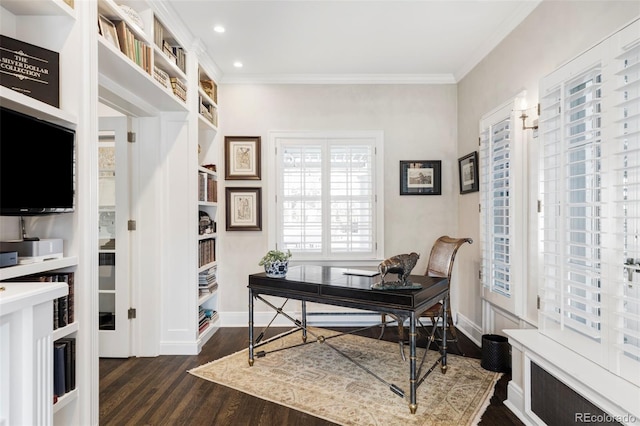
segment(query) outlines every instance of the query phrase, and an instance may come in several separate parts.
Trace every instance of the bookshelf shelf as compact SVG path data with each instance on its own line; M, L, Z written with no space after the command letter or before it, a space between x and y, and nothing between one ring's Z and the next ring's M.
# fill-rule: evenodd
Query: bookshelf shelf
M217 265L217 261L214 261L201 266L201 267L198 268L198 273L205 271Z
M33 1L17 0L2 0L2 7L7 10L16 15L28 15L51 16L58 16L67 17L74 20L76 19L76 15L75 10L63 1L61 0Z
M2 105L7 108L44 120L49 121L67 127L75 128L78 121L77 116L25 95L0 85L0 97Z
M187 107L185 103L177 98L170 90L164 87L142 69L136 65L122 52L103 38L99 36L98 43L98 53L100 73L99 82L102 88L121 95L126 94L139 99L143 99L149 110L164 111L186 111Z
M79 329L79 325L77 321L64 327L60 328L57 329L53 331L52 339L55 341L59 339L70 335L78 331Z
M201 305L205 303L214 297L217 296L217 290L214 291L210 293L199 297L198 303Z
M214 239L217 237L217 233L213 232L215 233L203 234L198 235L198 239L201 240L210 239Z
M70 391L61 397L58 398L57 402L53 405L53 409L54 413L57 412L72 402L78 399L79 392L77 388Z
M66 257L59 259L53 259L31 264L18 265L0 269L0 280L6 280L28 275L51 271L78 265L78 258L74 256L72 257Z

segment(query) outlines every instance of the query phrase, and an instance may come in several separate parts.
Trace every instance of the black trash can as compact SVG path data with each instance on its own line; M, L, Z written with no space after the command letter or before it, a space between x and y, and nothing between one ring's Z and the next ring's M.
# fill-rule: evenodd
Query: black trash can
M508 338L503 336L491 334L482 335L482 353L481 366L485 369L490 371L507 373L511 371L511 347L508 342Z

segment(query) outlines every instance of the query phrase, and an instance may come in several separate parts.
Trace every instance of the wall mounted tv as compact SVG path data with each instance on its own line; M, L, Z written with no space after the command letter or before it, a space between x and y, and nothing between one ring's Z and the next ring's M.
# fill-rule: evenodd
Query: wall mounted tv
M17 216L38 215L69 212L74 211L75 163L75 131L2 107L0 111L0 215Z

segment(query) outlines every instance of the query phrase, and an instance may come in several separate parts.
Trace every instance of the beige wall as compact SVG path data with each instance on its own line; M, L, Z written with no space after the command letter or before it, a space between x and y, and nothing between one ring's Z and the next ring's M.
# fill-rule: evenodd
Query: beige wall
M521 91L526 89L529 106L538 103L538 86L540 79L558 67L614 32L640 15L640 1L553 1L545 0L495 49L458 83L458 152L465 153L478 149L478 124L482 115L490 111ZM461 288L458 301L459 312L477 326L482 326L481 295L478 279L480 244L475 244L461 254L457 278ZM478 208L479 198L477 193L458 197L459 233L479 239ZM529 273L529 301L526 314L532 321L536 319L535 300L535 274ZM513 283L514 285L526 287L526 283ZM531 144L537 143L538 139L529 139ZM529 151L535 151L535 147L530 147ZM529 259L536 259L531 253Z
M222 85L219 95L221 109L221 146L224 136L262 136L262 181L222 181L221 186L263 186L263 232L224 232L224 205L220 207L218 215L218 229L221 234L219 275L221 311L224 325L231 325L224 319L239 318L246 324L247 298L247 275L262 270L256 263L269 248L266 222L274 219L267 216L266 204L272 200L273 194L267 191L265 177L271 165L265 151L269 131L304 130L384 130L385 257L413 251L422 254L415 271L424 271L430 248L434 240L443 233L456 233L457 223L456 201L458 192L456 120L456 85ZM399 160L443 160L442 196L399 196Z
M482 328L481 298L478 277L480 251L479 240L478 193L459 195L456 158L478 149L478 124L481 116L526 89L530 106L538 102L538 81L553 70L640 15L640 3L635 1L565 1L545 0L507 38L456 85L221 85L219 94L221 109L220 145L225 135L261 136L263 140L263 179L269 166L265 151L269 130L383 130L385 135L385 256L417 250L422 255L416 271L424 270L430 247L437 236L445 233L473 238L475 243L462 249L458 255L458 268L454 277L453 308L478 330ZM224 203L222 199L218 218L220 238L220 308L224 325L233 325L224 318L242 318L247 309L247 274L261 271L256 261L270 248L265 224L262 232L224 232ZM399 196L399 161L408 159L443 160L443 196ZM533 284L529 288L530 302L526 316L534 322L536 314L534 304L536 289ZM270 200L264 179L255 185L263 187L263 224L268 222L266 204ZM222 181L220 186L252 186L255 182ZM528 280L535 285L535 275Z

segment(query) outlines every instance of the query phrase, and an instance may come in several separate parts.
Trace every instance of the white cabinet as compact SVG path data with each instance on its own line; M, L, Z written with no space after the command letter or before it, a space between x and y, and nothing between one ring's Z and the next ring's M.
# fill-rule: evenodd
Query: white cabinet
M27 424L50 425L54 423L54 413L78 398L78 388L66 394L54 404L53 354L55 341L60 338L73 335L78 329L75 322L57 330L53 330L54 301L68 294L68 285L62 282L1 282L0 288L0 376L0 424ZM16 266L3 269L0 278L6 279L19 278L23 274L44 272L51 268L73 265L76 259L66 258L22 266Z

